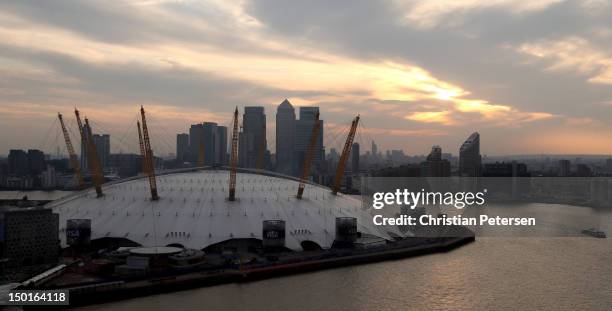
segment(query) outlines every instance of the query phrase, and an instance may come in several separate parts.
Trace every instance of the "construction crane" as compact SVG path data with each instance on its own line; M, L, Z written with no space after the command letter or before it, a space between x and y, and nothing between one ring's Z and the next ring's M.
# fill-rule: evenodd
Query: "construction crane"
M82 123L80 116L79 111L75 109L75 113L79 130L83 144L83 148L86 148L86 154L87 156L89 169L91 174L93 183L96 191L97 197L102 197L103 194L101 186L103 182L103 176L96 148L93 142L93 139L91 127L87 118L85 118L85 124Z
M332 192L335 196L339 189L340 183L343 176L347 161L350 154L351 148L355 135L360 117L359 114L353 121L342 152L338 165L335 176L332 188Z
M80 188L84 188L84 182L78 159L73 146L68 132L64 122L62 114L58 112L58 116L61 126L67 149L69 156L70 165L75 172L77 179Z
M146 163L146 174L148 178L150 186L152 200L155 201L159 199L157 189L155 172L154 170L153 153L150 142L146 120L145 111L142 105L141 107L142 129L142 134L143 138L145 158L143 159Z
M264 122L263 126L261 138L259 144L258 155L256 164L256 168L260 170L264 169L264 159L266 148L266 127Z
M230 167L229 190L229 194L228 201L235 201L236 179L237 160L238 138L238 108L236 107L233 118L233 129L232 133Z
M318 138L318 134L320 129L319 113L317 112L310 139L308 147L305 158L301 177L298 189L297 198L302 199L303 194L306 182L310 173L311 163L314 156L315 146Z
M148 169L147 168L146 153L143 140L141 128L140 121L137 121L137 125L139 140L139 144L141 157L142 165L142 170L143 174L147 174Z

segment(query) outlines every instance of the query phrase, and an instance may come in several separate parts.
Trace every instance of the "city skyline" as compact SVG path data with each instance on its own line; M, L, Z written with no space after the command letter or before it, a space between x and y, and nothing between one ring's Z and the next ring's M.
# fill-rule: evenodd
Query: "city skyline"
M184 132L193 132L195 127L210 127L219 128L222 132L221 137L225 137L225 140L221 139L227 143L227 126L216 125L217 123L205 120L191 124L186 124L185 129L180 129L175 133L165 133L170 135L164 138L163 142L153 142L153 145L161 146L165 144L163 151L157 154L161 157L168 158L175 158L179 159L184 157L185 161L197 163L198 150L192 148L189 142L194 136ZM135 134L129 132L137 130L135 120L132 125L127 127L119 142L111 143L111 135L115 140L115 135L108 134L108 131L94 129L94 140L99 149L106 150L102 153L106 155L111 153L118 154L138 154ZM44 149L37 145L20 144L8 148L6 154L0 153L0 157L7 157L10 150L31 149L40 149L45 152L48 156L65 158L68 157L64 142L56 135L54 143L44 145ZM365 141L362 137L358 143L369 145L370 149L366 149L359 153L362 155L369 154L374 150L378 154L389 152L401 151L407 156L412 156L416 157L428 155L431 150L427 149L423 150L409 150L407 153L405 149L395 146L391 146L387 149L378 147L376 138L369 133ZM577 152L573 153L518 153L499 154L490 154L482 153L483 156L495 158L504 157L522 157L539 156L568 157L593 156L598 157L600 156L607 157L611 155L608 153L581 153ZM340 136L344 135L346 131L342 132L343 128L339 128L337 124L332 124L331 128L336 131L341 131L334 133L334 143L330 146L325 146L325 140L329 140L329 136L323 136L323 149L328 156L331 150L337 150L343 142ZM277 113L277 120L268 122L264 120L266 125L266 129L271 128L272 132L268 129L266 136L268 141L272 137L273 144L267 146L267 151L276 156L276 139L279 134L276 130L276 122L278 122L278 110ZM449 147L445 147L445 150L452 150L448 153L458 157L465 142L461 145L461 137L459 141L455 142ZM87 161L82 149L82 143L78 143L76 151L80 154L80 162L83 167L87 167ZM209 144L219 144L217 138L209 135L208 139L202 140ZM54 121L52 126L49 130L58 134L61 129ZM302 108L309 110L318 111L320 107L307 106L303 107L296 106L298 111ZM281 108L287 104L291 107L291 103L285 98L276 108ZM70 128L70 135L77 141L81 139L74 132L77 130ZM214 157L210 154L211 146L208 146L205 158L210 159ZM426 148L435 147L441 147L432 140L430 145L426 145ZM246 106L242 108L260 108L264 106ZM220 155L215 151L214 159L219 160ZM309 131L306 126L305 132L302 136L307 137ZM244 114L240 113L240 119L241 125ZM263 115L264 119L267 115L264 108ZM46 133L45 140L52 134ZM287 137L283 137L282 141L287 142ZM288 133L287 128L281 132ZM292 137L290 145L294 144ZM207 159L206 164L212 164ZM292 122L299 121L298 117ZM188 141L181 141L180 137L184 139ZM300 115L295 113L294 118ZM166 141L171 138L172 142ZM129 134L135 137L128 137ZM328 124L323 124L324 128ZM216 149L220 147L211 147ZM292 131L290 136L293 137ZM272 114L276 113L272 110ZM113 133L118 133L113 130Z
M0 0L0 305L15 309L212 310L507 310L608 310L612 304L612 265L612 116L612 0L110 0Z
M114 130L110 139L119 139L143 103L154 120L172 134L187 132L189 125L206 121L227 125L233 107L264 106L268 118L267 139L272 142L275 131L272 112L287 97L295 107L319 106L327 130L344 126L359 112L366 129L382 150L401 149L408 154L427 154L433 144L455 153L466 136L476 131L482 134L482 154L612 154L612 128L608 121L612 115L612 61L610 53L610 1L494 1L486 4L459 0L441 7L422 0L410 3L359 1L348 6L318 2L273 4L263 1L247 1L229 4L222 1L193 2L187 1L79 2L57 1L50 10L45 3L3 2L0 23L2 83L0 90L0 131L8 134L19 128L19 135L3 135L0 144L0 156L15 148L36 148L59 111L67 114L77 105L92 120L95 133L107 133L94 123ZM160 129L151 136L161 153L173 152L158 140L171 140ZM341 11L343 18L331 18Z
M226 126L204 120L194 124L186 125L186 131L180 130L176 133L167 133L170 137L164 137L164 141L153 143L154 147L164 145L164 152L155 154L161 158L182 160L193 163L198 163L199 147L194 141L202 141L205 152L204 158L206 165L221 164L228 160L229 152L223 154L222 150L228 148L229 139ZM269 165L270 155L277 157L276 143L279 133L276 129L279 113L286 114L283 108L290 107L294 118L290 126L291 130L286 126L280 133L282 142L293 144L293 127L298 126L300 120L289 100L285 99L276 108L276 121L266 121L267 112L263 106L244 106L245 111L252 109L264 109L257 112L262 114L267 140L272 139L273 145L266 144L264 154L267 159L265 165ZM128 127L119 141L111 142L116 138L107 131L94 131L93 138L97 149L103 150L100 155L102 165L106 167L109 154L123 155L134 155L138 154L136 137L126 137L133 134L130 130L136 131L136 124L134 120L133 129ZM43 150L50 159L68 158L67 152L64 141L59 138L61 127L53 122L50 132L57 132L54 143L46 144L44 149L34 145L24 145L9 148L6 154L0 153L0 158L5 158L9 155L9 151L25 149ZM358 154L363 155L377 154L381 155L398 152L408 157L418 158L427 156L431 150L408 152L404 149L392 146L387 149L379 148L373 136L369 135L364 140L362 136L356 144L361 144L369 145L369 149L365 149ZM588 157L610 157L609 153L527 153L489 154L481 153L484 158L501 159L539 157L574 157L578 159L583 156ZM321 147L326 156L333 155L344 142L342 135L347 133L342 128L338 128L336 124L332 124L331 128L337 132L327 135L318 134L323 141ZM80 165L87 169L87 157L84 153L82 142L70 126L69 134L79 142L76 150L79 154ZM446 154L459 157L467 141L449 148L444 148L451 151ZM314 107L310 106L302 107L297 106L298 111L303 110L307 112L308 118L314 118L314 112L319 111L320 107ZM304 139L309 138L310 125L306 124L301 135L301 144L305 143ZM246 113L239 113L240 124L239 135L243 134L243 118ZM432 141L428 148L441 148L439 144ZM475 134L480 141L480 135L477 131L468 137L468 142ZM194 133L194 128L202 131L203 135ZM254 162L241 167L255 167ZM46 133L45 141L54 133ZM330 138L334 139L333 144L328 145ZM322 128L327 125L321 120ZM291 133L289 141L287 133ZM165 139L172 139L171 143ZM273 133L266 129L271 128ZM260 139L255 139L251 144Z
M122 129L125 130L120 141L112 143L116 135L108 134L109 131L94 129L94 141L104 138L106 142L104 154L138 154L137 137L127 137L129 131L136 131L134 120L134 128L129 127ZM52 125L48 130L56 133L55 141L51 144L45 143L41 149L39 144L30 145L22 143L7 148L6 153L0 153L0 157L7 157L10 150L31 149L40 149L53 158L67 158L68 156L65 144L58 136L61 130L58 124L54 124L55 119L48 122L47 126ZM170 136L164 137L163 142L153 141L153 146L163 147L163 152L158 153L159 157L170 158L178 158L179 153L178 142L178 136L186 135L188 140L190 136L187 132L193 131L193 126L212 126L217 127L217 123L205 120L191 124L187 124L184 129L178 129L176 133L171 133L165 132ZM363 150L360 154L365 155L371 152L374 146L378 153L402 151L406 156L420 157L429 155L431 146L440 146L435 139L425 143L425 149L416 150L401 148L399 144L395 145L391 145L387 148L378 148L376 137L371 135L368 130L365 130L370 140L365 140L361 139L358 143L370 145L369 149ZM547 153L543 152L525 153L513 152L502 154L489 154L482 152L483 156L495 158L504 157L520 157L542 156L565 157L579 157L583 156L590 157L608 157L612 152L608 153L579 153L575 152L559 153ZM345 128L333 123L329 127L336 131L335 136L334 145L326 146L329 141L330 136L323 136L323 147L325 154L329 155L330 150L337 150L344 141L341 136L347 133ZM274 144L268 146L267 150L276 156L275 136L278 135L275 123L266 121L266 126L271 128L272 132L268 129L266 135L268 142L271 138ZM461 143L465 138L458 137L456 142L451 142L450 146L443 147L446 151L450 149L449 155L457 156L461 155L461 149L465 142ZM80 156L81 165L86 168L87 167L86 156L83 155L82 144L79 137L75 133L76 129L69 130L71 136L79 141L76 149ZM185 157L191 162L197 162L197 150L189 149L189 141L187 141ZM320 109L320 107L302 106L303 108L312 109ZM220 129L227 131L227 127L219 125ZM45 132L45 140L54 133L48 134ZM300 106L295 106L296 110L300 111ZM246 108L257 107L263 106L246 106ZM286 98L281 104L286 102L290 104ZM174 145L168 146L171 140ZM267 114L264 109L264 118ZM120 133L113 130L114 134ZM215 158L220 157L216 153ZM212 143L209 138L208 143ZM325 127L329 125L326 122ZM72 126L76 127L76 123Z

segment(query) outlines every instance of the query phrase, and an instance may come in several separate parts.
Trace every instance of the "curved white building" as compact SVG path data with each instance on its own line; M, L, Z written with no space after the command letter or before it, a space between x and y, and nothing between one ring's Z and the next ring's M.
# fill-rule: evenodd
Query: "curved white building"
M103 186L105 197L97 198L94 190L87 190L49 204L60 217L60 235L62 246L66 246L66 225L68 219L91 219L91 240L107 237L128 239L143 246L163 246L177 244L190 248L201 249L220 242L235 239L262 239L262 224L264 220L284 220L286 225L285 246L293 250L300 251L304 241L314 242L323 248L330 248L335 239L335 217L356 217L358 232L390 240L389 234L382 229L372 224L372 217L367 210L363 210L359 199L340 194L333 196L328 188L310 184L306 186L303 200L296 199L298 181L289 178L238 172L237 177L237 201L227 201L229 172L225 170L191 170L158 176L157 181L160 200L151 202L148 180L144 178L137 178Z

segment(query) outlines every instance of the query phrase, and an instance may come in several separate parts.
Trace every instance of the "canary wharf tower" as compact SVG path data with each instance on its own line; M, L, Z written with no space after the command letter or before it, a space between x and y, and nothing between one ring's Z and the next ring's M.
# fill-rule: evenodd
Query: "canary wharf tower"
M292 175L292 164L294 160L294 135L296 119L295 110L289 101L286 99L277 107L276 122L276 171L288 175Z

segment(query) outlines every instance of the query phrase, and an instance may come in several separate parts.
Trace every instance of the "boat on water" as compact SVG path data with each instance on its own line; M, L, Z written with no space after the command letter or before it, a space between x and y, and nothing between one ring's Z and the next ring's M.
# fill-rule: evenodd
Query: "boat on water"
M605 238L607 237L605 232L603 231L598 230L594 228L590 228L588 229L582 230L582 232L583 234L598 238Z

